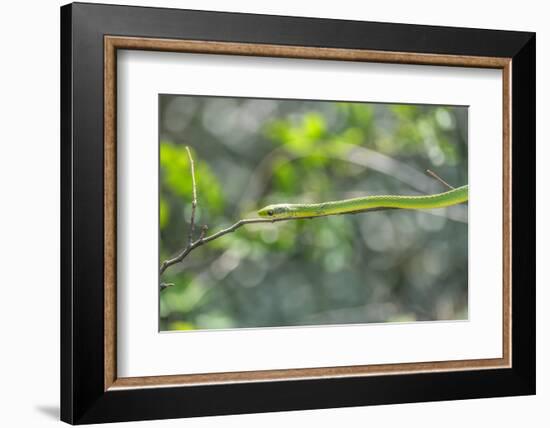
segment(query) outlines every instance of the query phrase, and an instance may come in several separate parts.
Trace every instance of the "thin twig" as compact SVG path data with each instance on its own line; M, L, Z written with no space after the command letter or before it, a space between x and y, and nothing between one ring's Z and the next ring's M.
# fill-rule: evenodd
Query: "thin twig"
M192 244L194 238L195 220L195 216L197 204L197 195L195 175L194 162L190 150L188 146L185 146L189 158L192 181L192 190L193 194L192 203L192 209L190 223L190 227L188 239L188 245Z
M242 219L230 226L206 237L204 236L207 228L203 226L201 237L187 246L174 258L166 260L161 264L160 271L160 276L165 272L167 268L182 261L190 252L203 245L209 242L219 238L225 235L233 232L243 226L251 224L268 223L273 223L285 221L313 219L332 215L355 214L362 212L367 212L386 210L391 210L396 208L372 208L345 213L329 214L319 216L303 217L269 218L256 218Z
M434 178L441 183L450 190L456 189L444 180L438 175L434 172L429 169L427 169L426 172L428 174L432 177Z

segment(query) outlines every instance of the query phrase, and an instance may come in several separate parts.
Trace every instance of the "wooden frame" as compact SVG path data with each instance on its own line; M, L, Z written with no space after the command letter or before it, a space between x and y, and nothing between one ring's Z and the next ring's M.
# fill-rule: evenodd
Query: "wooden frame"
M65 199L62 208L62 420L79 423L322 407L534 393L534 261L519 260L517 251L534 253L534 211L527 211L534 203L534 160L534 49L534 34L355 22L185 11L173 11L116 6L74 4L62 8L62 173L62 189ZM126 49L299 58L473 67L502 69L503 75L503 279L503 358L491 359L261 371L134 378L116 378L116 53L117 49ZM322 386L329 399L304 398L295 392L293 401L283 397L290 391L286 379L303 392ZM280 41L276 30L280 24L298 29L306 21L311 29L291 40ZM243 26L239 34L228 36L218 33L208 22L224 23L240 19ZM104 238L86 236L84 228L90 226L80 210L85 207L101 215L90 227ZM217 407L209 407L200 394L226 398L239 393L243 403L234 398ZM145 400L171 400L165 412L149 407L130 407ZM130 17L118 28L108 28L100 18L106 14ZM338 29L376 36L373 46L362 46L369 38L340 37ZM265 391L274 388L268 395L269 403L245 404L258 391ZM416 396L397 391L396 379L420 390ZM82 43L93 43L94 51L78 59L74 53ZM414 35L422 35L431 40L443 40L438 47L434 42L416 48ZM100 85L102 80L103 98L91 96L86 84ZM382 394L352 395L376 385L386 391ZM139 28L140 17L147 16L154 21L150 29ZM168 22L183 24L174 33L162 30ZM102 357L86 358L82 349L89 346ZM94 325L83 317L100 307L103 317L93 314ZM95 292L102 295L91 304L82 299ZM476 38L483 36L491 48L478 47ZM521 131L525 151L519 150L519 143L512 145ZM265 26L261 36L253 37L253 26ZM388 45L383 37L389 30L396 39ZM90 164L84 165L82 155L94 153ZM329 34L321 47L315 40L322 34ZM183 23L198 22L202 24L187 30ZM84 138L82 132L91 127L93 136ZM520 175L512 181L512 163ZM189 405L178 406L179 399L185 399ZM91 25L85 28L81 24L85 17ZM511 211L515 201L522 208ZM342 387L351 389L342 396ZM92 278L81 276L86 270ZM92 71L82 71L86 64ZM454 390L445 391L452 383ZM522 293L517 292L521 281Z
M376 374L405 373L511 367L510 268L511 235L509 227L511 211L510 198L511 186L510 173L510 72L511 58L419 54L399 52L382 52L362 50L321 48L186 40L174 40L112 36L105 36L105 168L104 172L105 190L105 389L169 385L180 385L237 382L280 379L284 380L295 379L372 375ZM503 204L503 357L499 359L486 359L400 364L393 364L244 372L128 378L116 378L116 371L116 196L116 53L117 49L163 51L191 53L242 55L333 60L472 67L501 69L503 74L503 169L504 173Z

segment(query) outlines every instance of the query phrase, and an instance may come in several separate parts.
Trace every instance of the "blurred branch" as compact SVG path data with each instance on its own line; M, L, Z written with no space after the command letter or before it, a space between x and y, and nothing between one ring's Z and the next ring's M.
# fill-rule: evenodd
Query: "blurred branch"
M346 147L345 154L338 156L341 160L374 170L391 177L409 186L422 193L429 193L432 189L431 182L422 171L382 153L365 147L343 143L341 147Z
M166 260L161 264L160 273L162 275L168 267L180 262L193 250L209 242L219 238L226 234L231 233L243 226L250 224L263 223L274 223L280 221L292 220L295 218L268 219L261 218L253 218L249 219L242 219L229 227L221 230L209 236L204 236L207 228L203 226L203 231L197 240L188 244L176 257Z

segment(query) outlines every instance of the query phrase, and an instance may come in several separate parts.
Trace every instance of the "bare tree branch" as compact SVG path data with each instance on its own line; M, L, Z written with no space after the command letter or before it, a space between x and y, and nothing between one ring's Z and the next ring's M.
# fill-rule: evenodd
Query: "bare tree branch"
M282 218L278 219L258 218L252 218L248 219L241 219L232 225L209 236L205 237L206 232L208 228L203 226L199 239L189 244L175 257L164 261L160 268L160 274L162 275L167 268L182 261L191 251L209 242L219 238L226 234L231 233L243 226L250 224L263 223L272 223L291 220L303 219L305 218ZM312 216L307 218L313 218Z
M331 215L330 213L326 215L307 217L298 217L276 218L272 219L268 218L257 218L241 219L232 225L209 236L205 237L205 233L208 227L203 226L200 238L186 246L176 257L166 260L161 264L160 271L160 276L164 273L168 267L180 262L192 251L201 246L209 242L219 238L225 235L233 232L243 226L251 224L268 223L273 223L285 221L314 219ZM369 209L359 210L351 212L334 214L334 215L355 214L363 212L367 212L387 210L392 210L397 208L371 208Z

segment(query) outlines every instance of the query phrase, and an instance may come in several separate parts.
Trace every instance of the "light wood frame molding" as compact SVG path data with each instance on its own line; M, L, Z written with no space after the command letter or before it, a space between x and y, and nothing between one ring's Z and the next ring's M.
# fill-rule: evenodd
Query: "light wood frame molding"
M429 54L348 49L189 40L180 40L111 36L104 36L104 330L104 391L115 389L213 384L318 378L328 378L484 369L509 368L512 361L511 347L512 331L511 298L511 261L512 237L511 232L512 206L511 202L512 182L511 148L512 58ZM116 94L117 76L116 69L117 53L120 49L193 53L293 58L447 66L502 69L503 88L503 219L503 289L503 320L502 329L503 341L502 358L413 363L275 370L122 378L117 377L116 358L116 202Z

